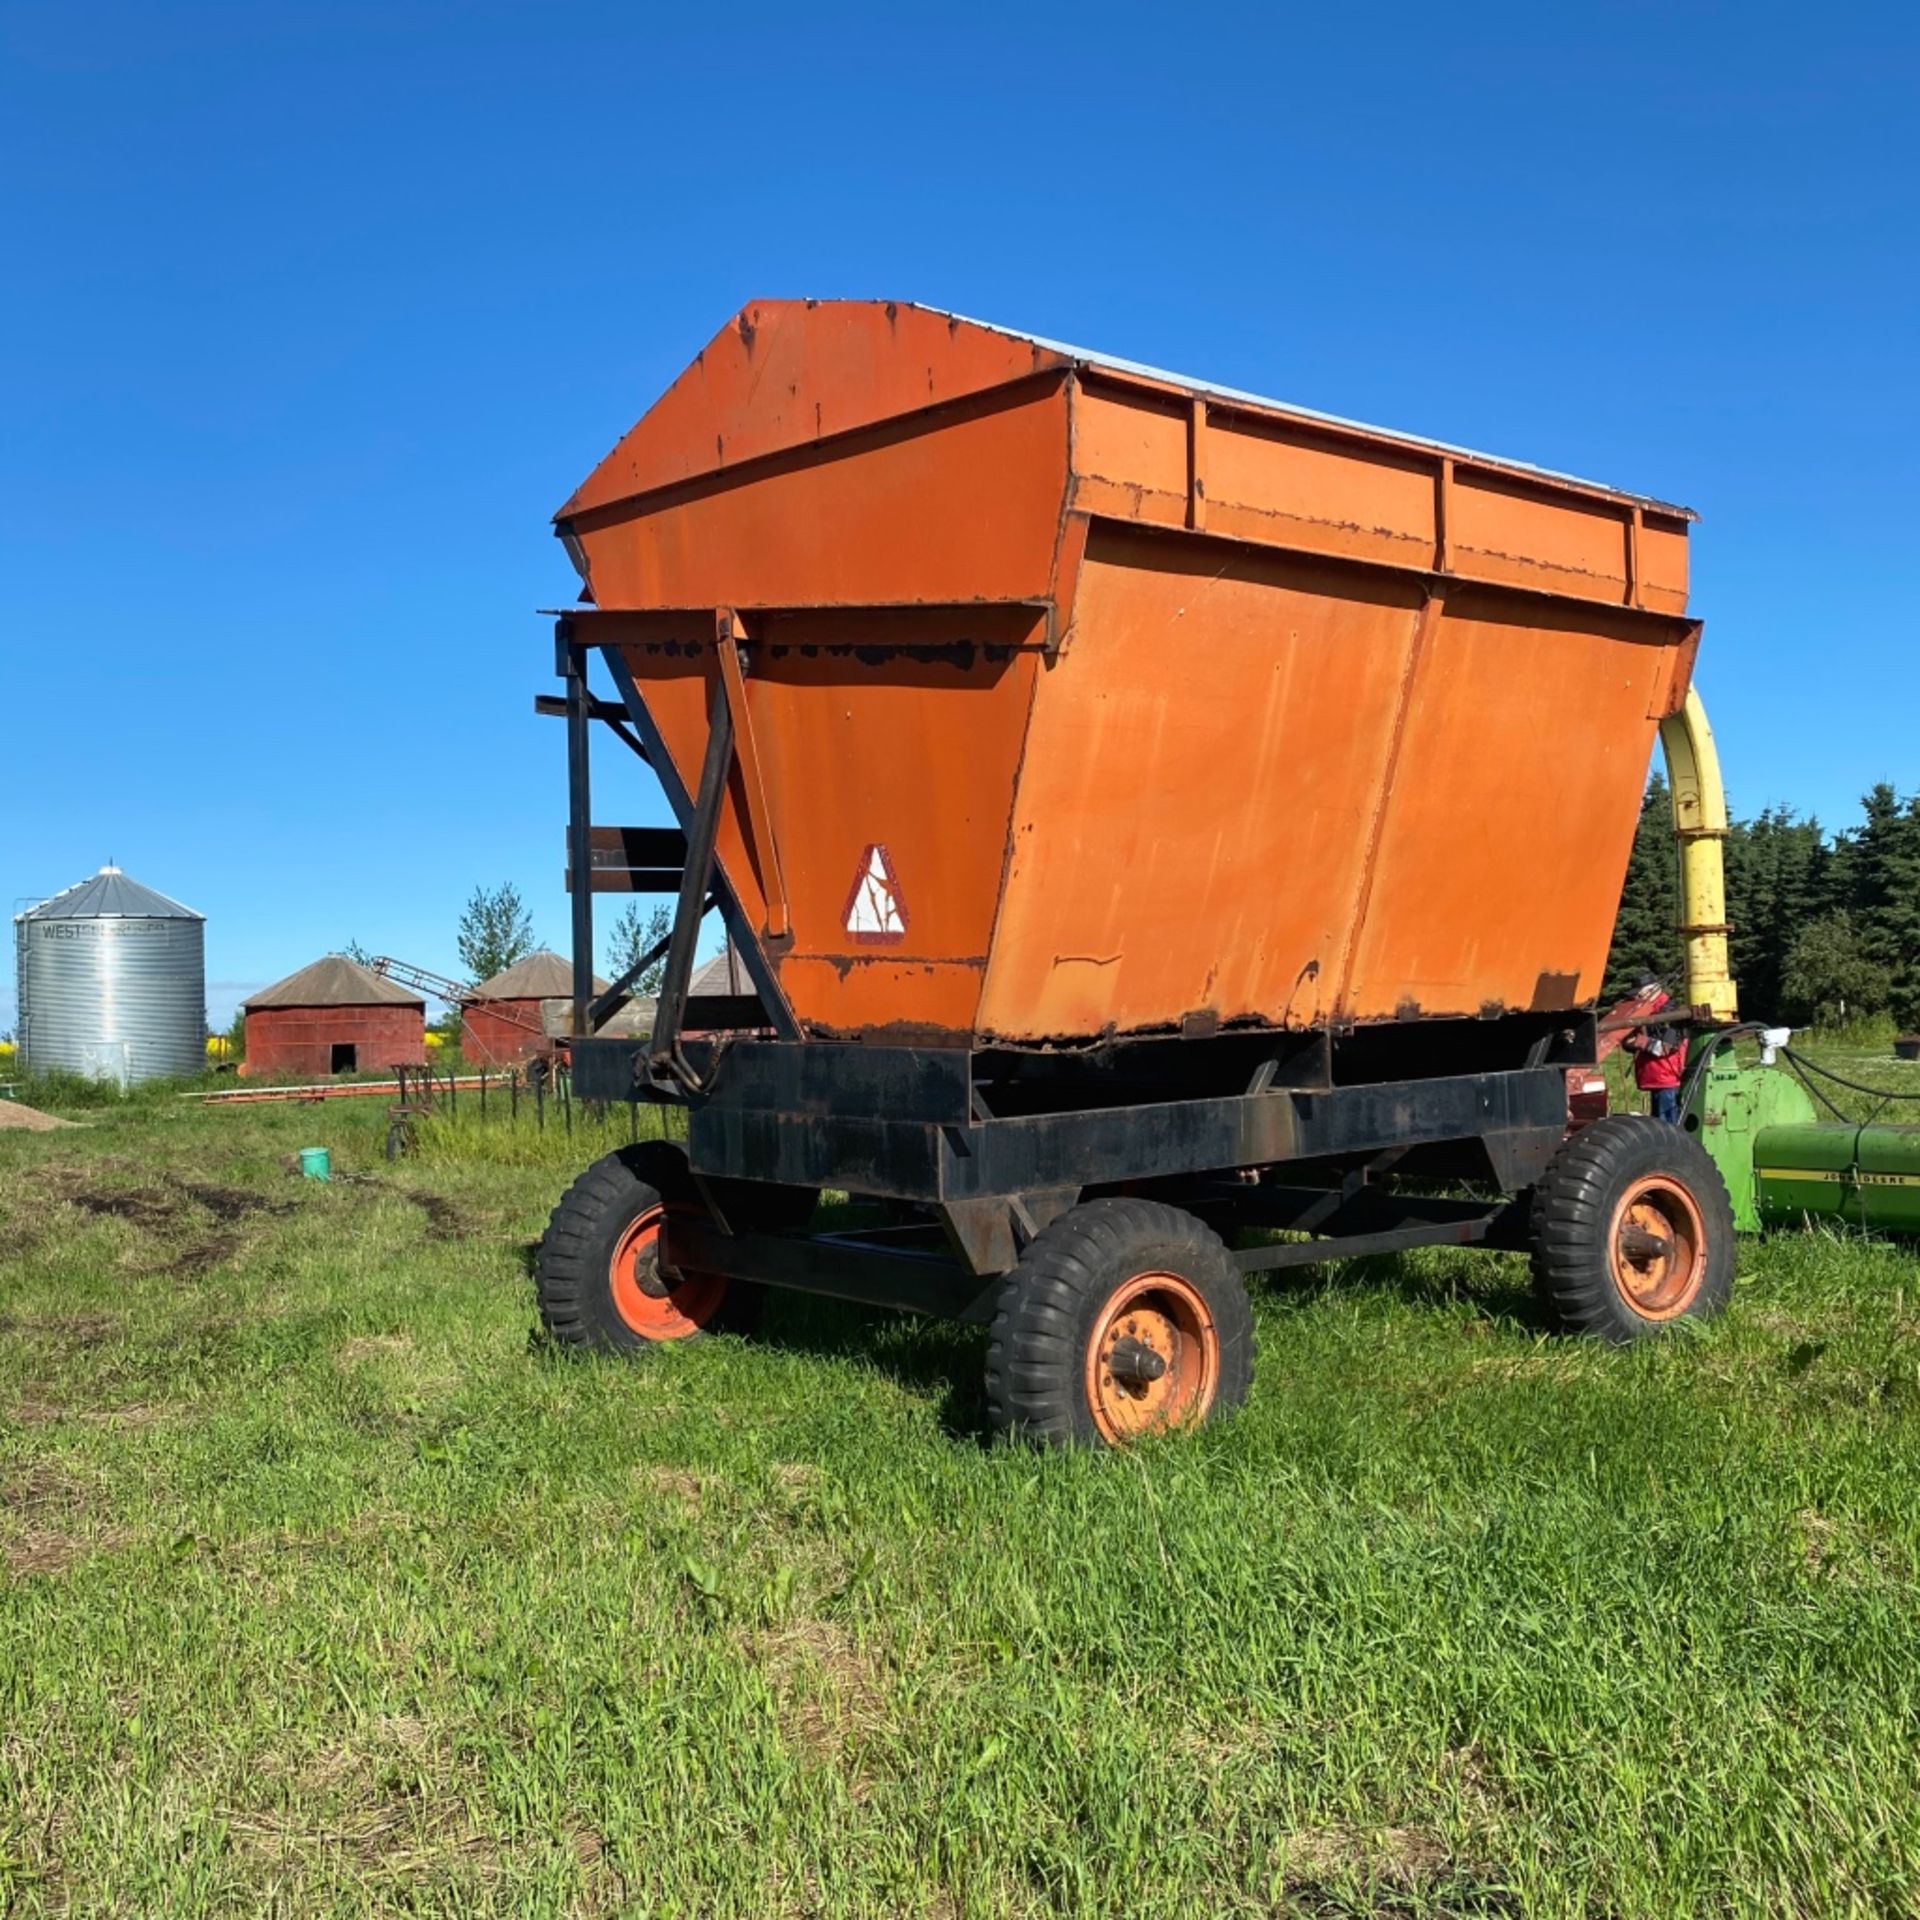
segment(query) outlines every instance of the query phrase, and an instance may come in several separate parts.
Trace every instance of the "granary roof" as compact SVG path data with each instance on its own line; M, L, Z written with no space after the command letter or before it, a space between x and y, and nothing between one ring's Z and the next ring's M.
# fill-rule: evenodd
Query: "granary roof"
M245 1004L247 1012L276 1007L326 1007L371 1005L401 1005L425 1008L423 998L376 974L344 955L328 954L248 998Z
M552 950L541 949L476 986L472 994L473 999L539 999L569 996L573 990L571 964ZM603 991L608 983L595 976L595 992Z
M688 989L689 995L724 996L753 994L755 989L743 963L731 950L725 950L694 970Z

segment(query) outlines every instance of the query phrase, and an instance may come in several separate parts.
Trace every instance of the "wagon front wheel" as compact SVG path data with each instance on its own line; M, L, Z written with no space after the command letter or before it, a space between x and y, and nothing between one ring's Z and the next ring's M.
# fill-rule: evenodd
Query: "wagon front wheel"
M1581 1129L1560 1149L1534 1193L1531 1228L1534 1279L1541 1300L1564 1330L1620 1344L1659 1333L1677 1321L1708 1319L1723 1310L1732 1292L1735 1258L1733 1216L1724 1180L1707 1151L1690 1134L1641 1116L1616 1114Z
M995 1433L1058 1445L1121 1446L1148 1433L1191 1426L1243 1401L1250 1385L1254 1345L1251 1310L1242 1280L1219 1236L1193 1215L1157 1202L1112 1197L1079 1205L1038 1235L1003 1283L991 1329L987 1368L988 1420Z
M630 1351L720 1331L744 1331L759 1303L759 1289L723 1276L678 1269L665 1257L669 1223L674 1214L698 1214L700 1206L683 1155L663 1142L633 1145L601 1158L578 1177L553 1212L534 1265L541 1320L557 1343L579 1349Z

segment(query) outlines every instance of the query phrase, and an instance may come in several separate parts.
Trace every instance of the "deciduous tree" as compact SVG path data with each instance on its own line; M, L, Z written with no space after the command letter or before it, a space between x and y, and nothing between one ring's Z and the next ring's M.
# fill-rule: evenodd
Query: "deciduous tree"
M462 914L457 935L457 948L463 968L474 983L484 982L534 951L535 943L531 920L515 887L509 882L491 890L481 885L475 889Z

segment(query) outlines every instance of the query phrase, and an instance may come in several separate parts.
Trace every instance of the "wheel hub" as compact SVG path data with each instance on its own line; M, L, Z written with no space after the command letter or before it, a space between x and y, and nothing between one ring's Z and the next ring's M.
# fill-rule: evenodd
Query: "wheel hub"
M1684 1184L1668 1175L1650 1175L1632 1184L1616 1208L1609 1237L1610 1263L1615 1283L1635 1312L1650 1320L1672 1319L1684 1313L1699 1292L1706 1270L1706 1235L1701 1210Z
M726 1276L684 1272L663 1260L662 1243L668 1210L656 1206L635 1217L617 1242L610 1264L610 1284L615 1310L634 1332L654 1342L685 1338L700 1330L718 1310L728 1287Z
M1155 1272L1138 1275L1114 1291L1093 1331L1087 1358L1087 1399L1097 1427L1109 1442L1118 1443L1146 1432L1198 1422L1211 1406L1219 1378L1219 1337L1205 1302L1189 1282L1174 1273Z

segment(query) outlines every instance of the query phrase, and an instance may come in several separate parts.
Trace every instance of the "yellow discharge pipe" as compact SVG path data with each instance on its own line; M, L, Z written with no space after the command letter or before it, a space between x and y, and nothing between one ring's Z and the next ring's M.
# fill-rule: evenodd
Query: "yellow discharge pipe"
M1661 722L1660 735L1668 772L1675 836L1680 849L1682 910L1680 933L1685 944L1687 1002L1716 1020L1731 1023L1737 1019L1737 991L1729 967L1723 846L1728 832L1728 807L1717 753L1700 694L1690 688L1682 709Z

